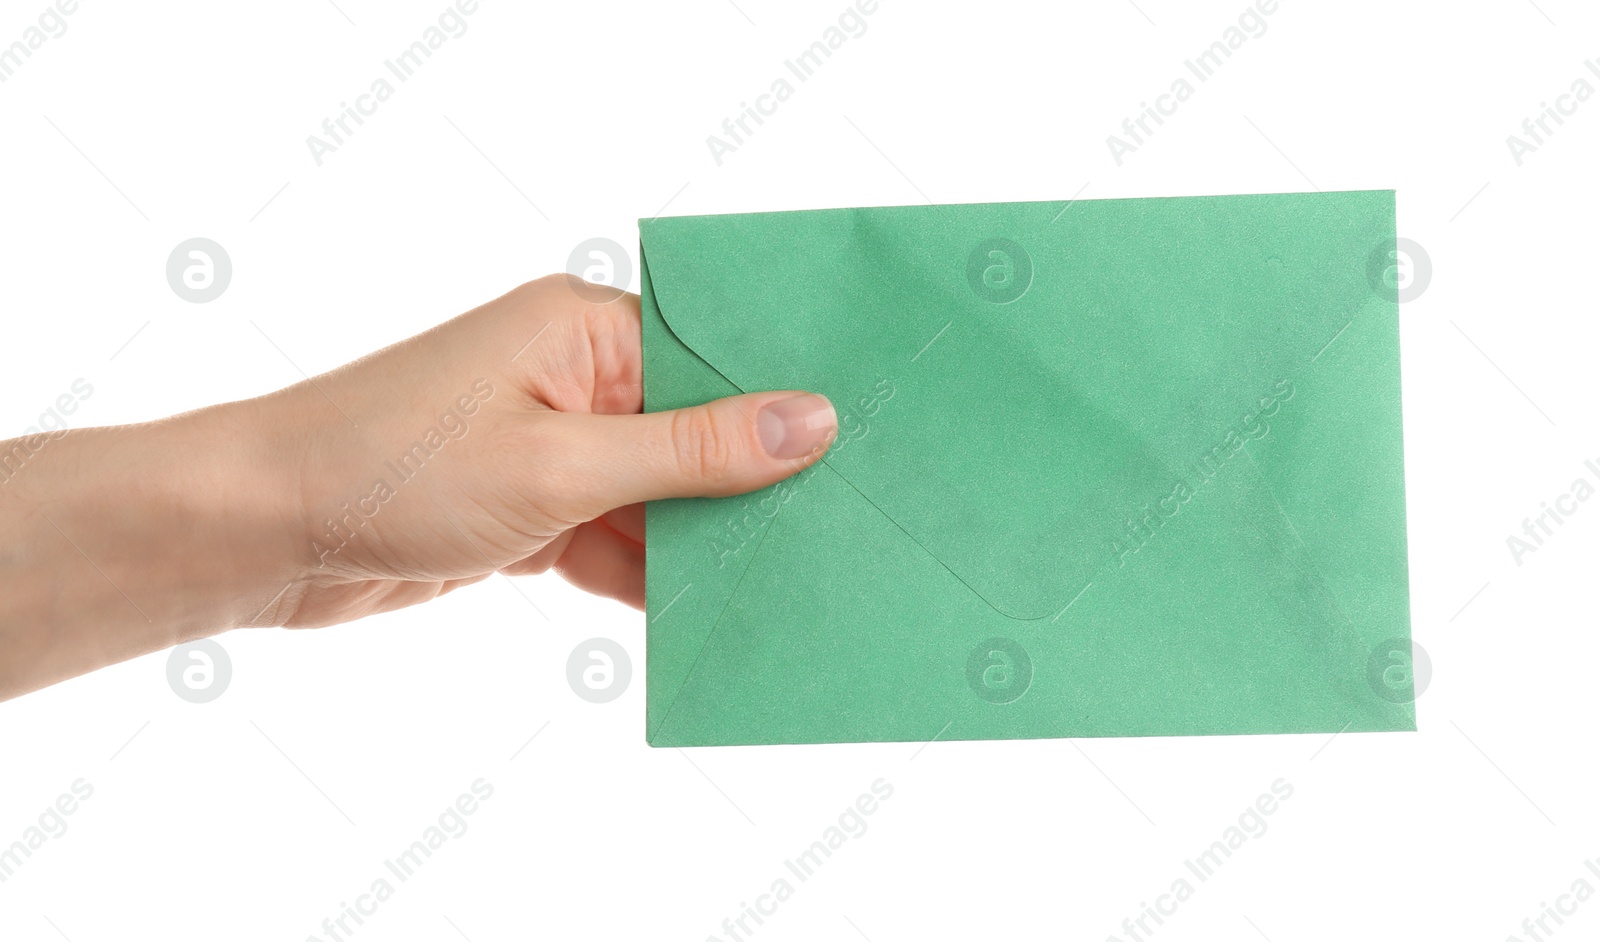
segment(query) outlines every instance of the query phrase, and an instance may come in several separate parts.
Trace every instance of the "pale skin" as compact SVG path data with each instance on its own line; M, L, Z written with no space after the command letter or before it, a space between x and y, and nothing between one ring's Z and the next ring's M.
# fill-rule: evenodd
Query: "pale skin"
M644 606L644 501L689 496L730 496L768 486L817 462L836 436L836 415L825 398L798 391L756 392L673 412L643 414L639 298L628 293L607 303L558 274L529 283L437 327L314 379L264 396L137 425L73 430L50 439L0 441L0 445L0 700L123 660L240 627L323 627L423 602L493 575L554 572L583 590L639 608ZM432 428L438 433L420 457L410 449Z

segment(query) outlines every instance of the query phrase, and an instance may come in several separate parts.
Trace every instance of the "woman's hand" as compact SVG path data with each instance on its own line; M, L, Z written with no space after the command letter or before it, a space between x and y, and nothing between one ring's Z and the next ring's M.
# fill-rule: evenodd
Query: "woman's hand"
M643 501L672 497L733 495L770 485L815 463L836 435L836 417L826 398L796 391L751 393L680 411L642 415L639 298L627 294L610 303L590 302L559 274L532 282L416 337L278 393L143 425L67 432L58 439L0 442L0 528L15 538L0 553L0 699L98 666L227 629L249 625L324 626L424 601L497 572L524 574L555 570L579 588L643 607Z

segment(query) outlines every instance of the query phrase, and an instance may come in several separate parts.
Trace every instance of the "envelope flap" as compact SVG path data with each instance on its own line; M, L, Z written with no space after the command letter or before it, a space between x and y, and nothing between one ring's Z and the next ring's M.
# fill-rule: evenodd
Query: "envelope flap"
M663 320L684 344L741 390L803 388L827 394L841 413L841 437L825 459L855 489L995 609L1015 618L1056 617L1105 567L1125 561L1144 521L1200 463L1232 453L1291 396L1292 378L1353 318L1388 305L1368 278L1368 260L1393 238L1393 196L1389 191L1124 201L901 207L658 219L641 222L642 249Z

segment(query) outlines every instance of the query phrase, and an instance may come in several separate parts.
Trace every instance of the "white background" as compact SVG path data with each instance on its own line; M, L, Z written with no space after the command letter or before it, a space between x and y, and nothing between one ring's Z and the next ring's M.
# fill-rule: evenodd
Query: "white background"
M1505 541L1600 458L1593 422L1596 101L1587 102L1518 167L1505 139L1587 72L1600 17L1579 0L1453 4L1290 0L1120 168L1105 141L1237 19L1244 0L934 3L890 0L743 146L716 165L705 141L838 18L844 0L549 4L490 1L319 168L304 141L438 18L444 0L293 0L286 4L86 2L0 89L0 435L17 435L80 376L94 386L74 425L124 423L275 389L402 338L565 263L573 245L597 235L634 247L639 216L865 205L1379 188L1399 190L1400 234L1427 248L1433 281L1401 311L1414 634L1434 663L1416 734L1058 741L652 751L643 743L643 616L537 579L497 579L423 607L318 632L244 631L220 637L234 665L231 686L212 704L188 704L169 690L160 653L0 705L0 844L10 844L80 777L94 794L0 889L0 939L307 939L480 776L495 789L456 837L355 932L355 939L708 938L750 903L878 777L895 790L856 836L754 932L754 939L1126 938L1123 927L1280 776L1295 789L1257 836L1154 933L1164 939L1506 938L1579 879L1600 847L1593 772L1595 623L1591 607L1600 504L1586 505L1519 567ZM618 639L633 656L634 685L609 705L580 701L564 680L568 653L594 635ZM167 253L193 235L218 240L233 257L233 283L216 302L187 304L165 282ZM0 44L21 38L45 0L0 4ZM1585 902L1557 935L1590 938L1600 929L1600 902Z

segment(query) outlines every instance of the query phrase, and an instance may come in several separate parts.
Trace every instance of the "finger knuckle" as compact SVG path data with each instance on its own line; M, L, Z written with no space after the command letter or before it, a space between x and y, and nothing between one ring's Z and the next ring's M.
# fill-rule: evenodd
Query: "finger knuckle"
M678 469L686 478L704 481L712 485L722 484L730 479L744 449L741 437L724 423L718 422L714 414L704 409L690 409L675 414L672 421L671 436Z

